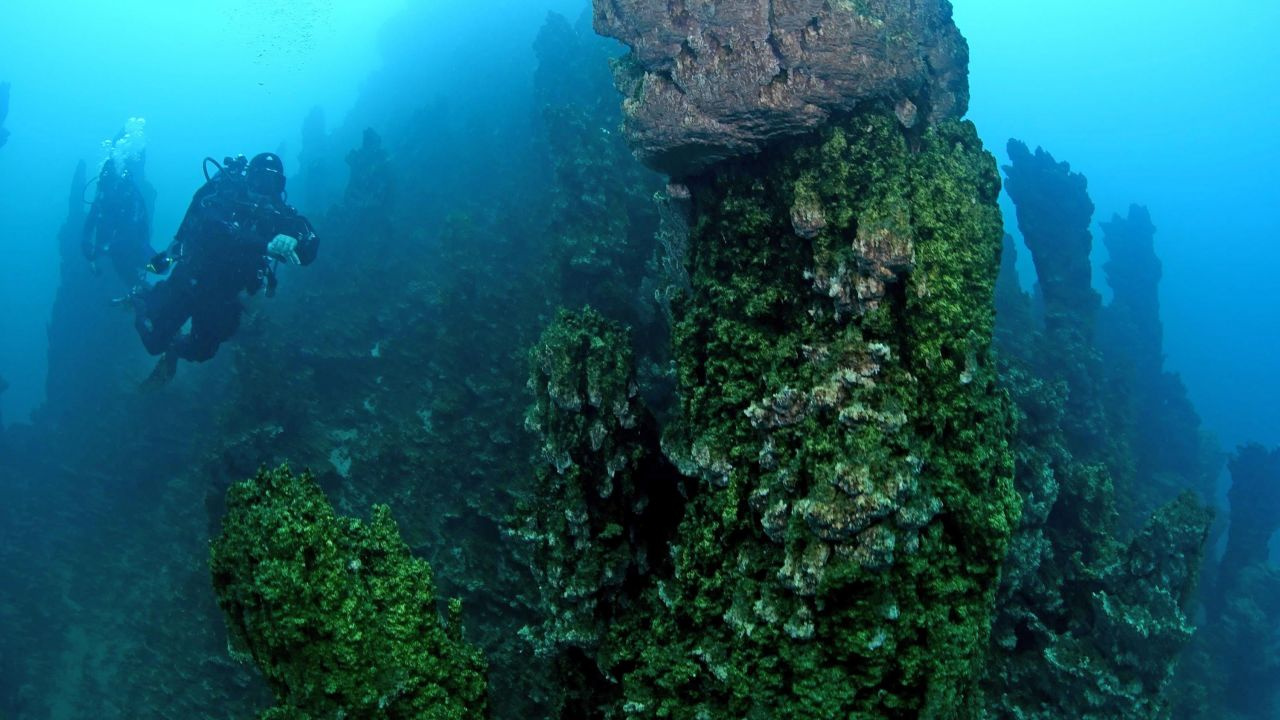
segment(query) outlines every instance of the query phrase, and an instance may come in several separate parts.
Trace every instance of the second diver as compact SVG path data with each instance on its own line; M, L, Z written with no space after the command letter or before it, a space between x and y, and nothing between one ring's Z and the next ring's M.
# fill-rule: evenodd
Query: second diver
M97 180L97 189L82 232L82 251L97 272L97 260L105 256L126 288L132 288L143 283L145 264L155 253L150 244L150 209L139 184L145 184L143 173L145 153L121 153L105 160ZM121 143L122 133L115 141Z

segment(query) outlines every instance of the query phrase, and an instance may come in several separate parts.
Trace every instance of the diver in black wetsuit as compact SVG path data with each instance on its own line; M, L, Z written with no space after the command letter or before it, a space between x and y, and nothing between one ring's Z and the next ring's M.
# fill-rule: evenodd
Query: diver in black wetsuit
M127 288L133 288L143 282L145 265L155 253L150 244L149 209L137 183L141 178L143 158L138 158L132 162L125 162L123 168L118 168L115 160L107 159L98 177L96 193L83 230L82 251L95 268L98 258L106 254L116 273Z
M172 245L147 267L160 274L173 265L171 276L135 296L135 326L148 352L163 355L152 375L152 381L165 382L174 374L178 358L198 363L213 358L220 344L237 332L241 316L240 291L255 293L265 286L269 295L274 292L276 262L305 265L315 260L319 242L309 221L284 202L285 178L282 163L276 154L262 153L246 163L244 157L230 158L195 194ZM189 333L179 332L189 318L192 324Z

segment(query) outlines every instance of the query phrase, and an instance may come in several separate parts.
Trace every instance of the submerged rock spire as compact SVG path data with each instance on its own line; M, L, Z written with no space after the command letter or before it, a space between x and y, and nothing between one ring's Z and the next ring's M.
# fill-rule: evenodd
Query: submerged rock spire
M1129 523L1177 496L1183 489L1195 489L1203 501L1212 503L1219 469L1217 462L1207 462L1206 441L1201 435L1199 418L1179 375L1164 368L1163 330L1160 314L1159 289L1163 269L1156 252L1156 228L1146 207L1134 203L1125 217L1115 213L1111 221L1101 223L1104 243L1110 258L1104 267L1114 297L1099 316L1097 339L1108 372L1115 378L1110 385L1128 389L1128 406L1124 412L1132 440L1134 478L1122 505L1129 509Z
M945 2L679 2L596 0L595 28L632 46L618 66L628 138L640 159L679 178L667 191L690 214L671 315L679 412L664 430L661 448L679 472L678 491L654 496L664 477L637 469L601 500L598 456L572 451L541 480L532 521L540 548L544 590L573 577L571 604L551 596L543 635L553 638L572 627L578 672L568 681L561 717L588 706L600 717L976 717L996 579L1017 511L1008 441L1008 409L991 360L994 285L1002 236L996 167L971 125L954 119L965 108L965 48ZM636 539L626 515L640 507L672 522L669 536ZM625 367L620 341L574 341L591 363ZM627 448L640 439L606 423L589 445ZM571 575L566 556L617 571ZM586 607L608 624L581 623Z

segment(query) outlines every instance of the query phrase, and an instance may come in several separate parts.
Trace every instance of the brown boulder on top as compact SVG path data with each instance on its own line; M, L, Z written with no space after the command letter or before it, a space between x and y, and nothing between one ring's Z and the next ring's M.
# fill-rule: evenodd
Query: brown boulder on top
M637 156L652 167L677 177L697 173L717 161L758 151L770 140L803 133L823 124L832 113L847 112L871 100L889 103L905 126L964 114L968 102L967 45L954 24L948 0L749 0L593 0L595 31L626 43L632 52L616 64L616 82L624 95L625 131Z

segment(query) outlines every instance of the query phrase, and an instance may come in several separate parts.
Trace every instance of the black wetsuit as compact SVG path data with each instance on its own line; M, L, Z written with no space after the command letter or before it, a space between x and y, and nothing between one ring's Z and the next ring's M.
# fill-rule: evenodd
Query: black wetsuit
M242 290L252 294L274 282L274 262L267 254L267 245L281 233L297 239L296 253L304 266L315 260L319 242L308 220L281 199L250 195L240 177L219 174L196 192L169 253L177 260L170 277L160 282L142 297L135 324L146 349L153 355L170 352L182 359L199 362L213 358L220 344L237 332L243 307L238 296ZM178 335L186 320L191 319L190 333Z
M146 263L155 253L150 245L149 212L143 195L131 177L119 177L109 163L99 176L97 191L83 230L82 249L86 257L92 261L104 254L109 257L116 273L127 287L133 287L142 280Z

